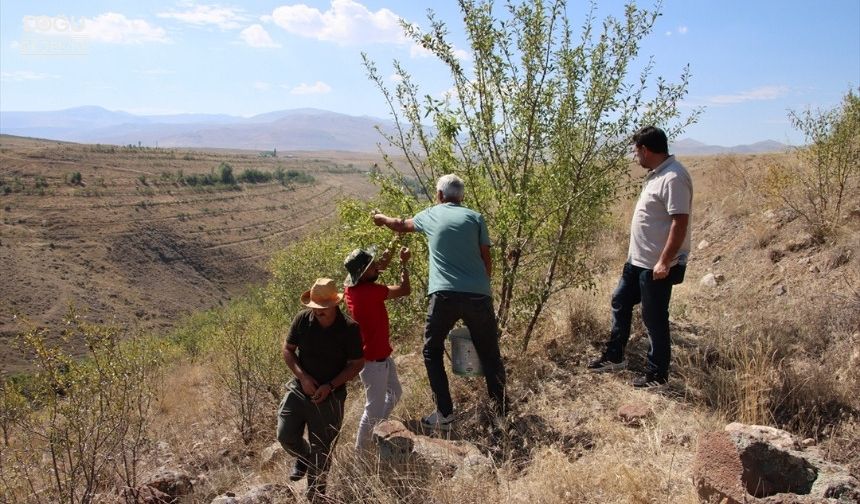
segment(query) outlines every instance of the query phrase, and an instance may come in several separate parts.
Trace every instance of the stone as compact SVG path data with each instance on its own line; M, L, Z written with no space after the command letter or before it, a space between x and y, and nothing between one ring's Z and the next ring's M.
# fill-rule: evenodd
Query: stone
M777 296L781 296L787 293L787 290L784 284L777 284L773 289L773 293Z
M413 433L401 422L394 420L387 420L378 424L373 431L373 439L379 451L380 461L394 470L407 469L424 471L416 468L426 468L440 473L444 476L462 478L495 471L492 461L481 453L479 449L472 444L465 441L450 441Z
M145 485L134 489L126 488L122 493L126 502L133 502L141 504L174 504L178 499L177 497L169 495L153 487Z
M826 261L825 266L828 270L832 270L846 264L850 261L852 255L852 251L850 249L844 248L842 249L833 251Z
M162 468L145 480L144 486L152 487L173 498L178 498L193 493L193 487L191 477L186 473L181 471Z
M627 425L636 426L641 425L644 420L651 415L651 409L647 404L639 402L634 403L628 403L623 405L618 409L617 414L621 421Z
M770 249L768 252L768 257L772 263L777 263L786 255L781 250L775 249Z
M697 250L703 250L709 247L710 246L710 242L706 240L702 239L697 246Z
M279 442L275 442L263 450L260 457L261 461L260 467L264 470L268 470L286 462L290 458Z
M718 285L715 275L712 273L708 273L702 277L699 283L705 287L712 288L716 288Z
M795 252L809 248L818 243L818 241L815 237L810 234L806 234L788 242L785 247L786 251L791 252Z
M815 265L811 265L808 269L809 272L815 274L815 273L819 273L820 271L819 267Z
M832 502L827 499L842 499L838 502L853 502L860 497L860 481L853 477L846 468L825 461L815 446L809 446L804 450L803 443L786 431L771 427L731 423L723 431L705 433L700 436L698 448L693 460L692 475L700 502L724 502L728 504L757 503L789 503L806 504Z

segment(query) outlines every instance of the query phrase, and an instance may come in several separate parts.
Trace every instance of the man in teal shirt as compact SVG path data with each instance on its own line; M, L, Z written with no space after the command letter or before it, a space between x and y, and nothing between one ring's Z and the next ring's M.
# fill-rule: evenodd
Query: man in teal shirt
M462 206L464 183L458 176L448 174L441 177L437 183L437 204L420 212L411 219L394 218L379 214L374 215L374 224L387 227L397 232L421 232L427 236L429 251L428 311L425 328L423 355L437 410L421 420L424 424L432 428L449 429L453 420L453 405L443 361L444 340L457 321L462 320L469 330L485 376L489 395L493 401L495 413L503 417L506 413L505 384L505 371L498 344L499 333L493 305L490 283L492 268L489 233L482 215Z

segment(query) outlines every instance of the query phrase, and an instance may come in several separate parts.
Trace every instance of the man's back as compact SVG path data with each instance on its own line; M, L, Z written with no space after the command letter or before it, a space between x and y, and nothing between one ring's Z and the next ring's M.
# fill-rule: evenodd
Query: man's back
M467 292L491 296L490 283L480 251L480 245L490 246L490 241L488 231L482 214L453 203L444 203L436 205L417 214L413 220L415 228L427 236L430 253L430 264L428 294L441 291Z
M384 303L387 298L389 291L388 287L374 282L363 282L356 285L345 288L345 300L351 314L360 327L363 343L364 359L369 360L376 360L386 358L393 352L390 345L389 322L388 314Z

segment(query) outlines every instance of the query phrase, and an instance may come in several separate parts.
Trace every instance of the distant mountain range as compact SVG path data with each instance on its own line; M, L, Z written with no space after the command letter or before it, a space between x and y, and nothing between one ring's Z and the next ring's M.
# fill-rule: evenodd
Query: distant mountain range
M259 150L303 150L307 151L334 150L362 152L376 152L378 142L384 141L375 127L388 132L394 129L393 121L366 116L353 116L311 108L275 111L246 118L219 114L136 115L120 111L112 111L96 106L85 106L56 111L31 112L27 111L0 111L0 133L14 135L76 142L127 145L140 143L145 146L201 148L205 147ZM709 145L690 139L684 139L672 144L671 152L682 155L777 152L785 150L788 146L771 140L748 145L728 147Z

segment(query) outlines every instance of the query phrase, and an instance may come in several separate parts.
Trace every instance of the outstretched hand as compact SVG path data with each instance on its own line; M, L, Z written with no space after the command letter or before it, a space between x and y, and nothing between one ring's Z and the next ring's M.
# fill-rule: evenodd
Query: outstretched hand
M379 213L376 213L371 216L376 226L381 226L385 225L387 217L383 214Z
M409 248L405 247L401 247L400 252L400 257L401 263L405 263L408 262L411 257L411 252Z

